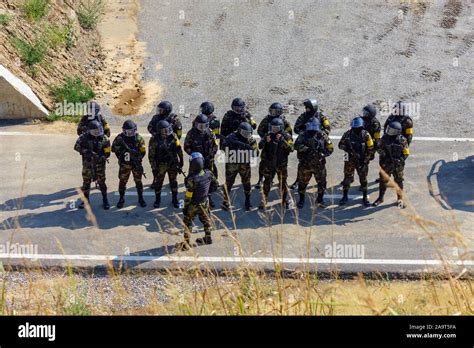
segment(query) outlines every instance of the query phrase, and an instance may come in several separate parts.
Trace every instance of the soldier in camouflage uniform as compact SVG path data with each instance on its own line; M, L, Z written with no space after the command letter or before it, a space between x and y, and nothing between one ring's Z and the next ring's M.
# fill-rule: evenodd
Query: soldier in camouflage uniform
M401 124L402 128L402 134L407 141L409 147L411 143L413 138L413 121L411 117L407 115L407 111L408 103L404 103L401 101L399 101L393 105L392 109L392 113L387 119L384 125L384 133L386 133L389 125L393 122L397 122Z
M222 204L222 209L228 211L230 208L230 200L229 196L237 176L239 174L241 178L245 196L245 208L248 212L252 207L250 199L251 191L251 159L258 157L258 146L256 142L252 137L253 130L250 124L244 121L239 127L238 131L235 132L226 137L224 141L224 149L226 153L226 159L227 159L225 167L226 175L226 185L224 191L224 196L225 198Z
M184 151L189 155L195 152L201 153L204 158L204 167L214 173L217 170L215 162L215 156L218 150L218 143L215 134L209 129L209 120L207 116L203 114L199 114L193 122L193 128L188 133L185 139L184 146ZM209 203L212 209L214 208L214 204L210 196L209 198Z
M291 135L284 131L284 121L280 118L275 118L270 124L268 133L263 137L259 143L259 147L261 150L261 160L263 163L263 173L264 177L262 202L259 208L264 209L266 208L267 198L271 188L271 184L276 174L278 176L282 197L282 202L288 210L291 207L292 201L288 194L287 180L288 174L288 156L294 149L294 143Z
M306 189L313 175L318 185L318 194L316 202L319 206L324 207L324 195L327 185L326 157L328 157L334 152L334 146L326 133L321 131L321 125L318 118L313 118L307 125L304 132L298 136L295 145L299 162L298 169L298 185L299 197L298 208L303 208L305 203L305 197Z
M322 130L328 135L330 134L331 128L329 120L323 113L319 108L318 102L315 98L304 100L303 104L305 107L305 112L299 116L296 122L295 121L294 132L299 135L303 133L306 127L306 125L311 119L315 118L319 119L321 126ZM295 182L291 185L291 189L296 189L298 185L298 177Z
M381 125L379 121L376 116L377 112L376 108L372 105L368 105L363 108L361 116L364 122L364 128L371 136L373 140L376 149L381 138Z
M154 207L159 209L161 202L161 191L166 174L168 174L172 195L172 203L175 208L179 208L178 195L178 184L177 179L178 173L182 173L183 164L183 153L180 141L177 136L173 131L172 125L166 121L163 120L157 123L157 128L149 144L149 160L154 176L155 200Z
M251 125L254 130L257 128L257 124L252 116L246 109L246 105L244 101L240 98L235 98L232 103L231 108L224 116L222 121L221 130L221 136L225 137L238 130L239 126L242 122L247 122Z
M369 163L375 150L374 143L369 133L364 128L364 121L359 116L352 121L351 130L347 131L342 137L339 144L339 148L346 152L344 168L344 181L342 182L343 190L343 197L340 202L340 205L345 205L348 201L348 194L350 187L354 180L354 172L357 171L359 178L363 195L362 203L365 207L371 204L368 200L368 183L367 179Z
M137 133L137 126L131 119L124 122L122 129L122 133L115 138L112 145L112 150L117 156L119 163L119 200L117 204L117 208L120 209L124 207L125 199L126 186L131 174L133 174L138 196L138 202L141 207L146 207L146 203L143 197L143 188L142 177L145 175L142 161L146 153L146 146L143 137Z
M217 189L218 185L217 179L215 178L210 170L204 168L204 157L199 153L192 153L190 159L190 165L189 174L185 180L186 192L183 212L184 216L183 220L184 226L184 241L175 245L178 250L188 250L195 245L191 241L191 235L193 220L197 215L204 227L205 236L196 240L197 245L207 245L212 244L211 231L212 225L211 216L208 199L209 193Z
M110 207L107 197L106 174L106 164L111 152L110 143L108 139L103 133L103 127L96 121L89 122L89 129L87 133L81 135L77 140L75 144L74 149L82 155L82 174L83 180L82 191L87 201L89 200L91 185L95 180L101 191L103 199L103 208L107 211ZM79 208L83 209L86 201L82 201Z
M400 208L405 208L405 205L403 201L403 194L404 168L406 160L410 154L410 152L407 139L402 135L403 129L402 125L398 122L392 122L386 127L386 132L379 143L378 150L380 157L380 165L382 170L380 174L379 196L372 206L376 207L383 203L388 181L385 177L393 175L395 183L398 185L399 190L397 190L397 203Z
M286 119L283 115L283 105L279 103L273 103L269 109L269 113L260 123L257 130L258 135L262 138L267 134L271 121L275 118L281 118L284 123L284 130L293 137L293 133L291 125ZM259 179L257 185L255 185L255 189L260 189L263 179L263 174L262 163L260 163L259 168Z
M87 110L86 115L83 116L80 121L77 128L77 135L80 136L88 132L90 122L96 121L100 123L101 128L101 132L110 138L110 127L101 113L100 105L97 102L93 101L88 103L87 104Z
M180 119L178 115L172 113L173 108L172 104L168 101L161 101L157 107L157 113L152 119L148 125L148 129L149 133L153 136L158 128L158 123L161 121L167 121L171 126L173 131L177 136L180 140L182 136L182 124ZM153 183L150 187L151 189L155 189L155 183L156 179L154 176Z

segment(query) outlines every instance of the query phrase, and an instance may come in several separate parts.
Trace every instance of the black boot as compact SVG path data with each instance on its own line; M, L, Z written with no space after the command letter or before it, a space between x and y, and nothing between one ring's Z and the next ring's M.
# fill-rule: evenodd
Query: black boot
M147 206L147 205L144 199L143 195L143 191L141 190L136 192L139 194L138 195L138 200L139 206L143 208Z
M89 192L83 192L84 196L84 198L81 202L79 206L79 209L84 209L85 207L86 202L89 203Z
M178 194L175 192L173 192L172 195L172 204L174 208L178 209L179 207Z
M156 193L154 205L154 208L160 208L161 202L161 193Z
M123 208L125 203L125 192L123 191L119 191L119 196L120 194L119 201L117 203L116 207L119 209Z
M246 211L250 211L252 208L252 207L250 199L250 194L246 194L245 197L245 207Z
M324 193L318 193L316 201L318 207L323 208L325 208L324 201Z
M406 206L403 200L403 196L401 194L397 193L397 204L400 209L405 209L406 207Z
M301 209L304 207L305 203L305 195L304 193L300 193L299 196L298 208Z
M375 202L373 204L374 207L376 207L380 205L384 202L384 197L386 190L382 189L380 189L379 192L379 196Z
M343 196L340 202L339 201L339 205L343 205L347 204L347 203L349 199L348 194L349 190L348 189L344 189L343 192Z
M108 201L107 194L106 192L102 194L103 196L103 208L104 210L108 210L110 209L110 205Z
M368 199L368 193L367 189L363 189L363 196L362 201L363 205L367 207L370 206L370 203Z
M205 245L209 245L213 243L212 239L210 234L206 234L203 238L200 238L196 239L196 244L199 246Z

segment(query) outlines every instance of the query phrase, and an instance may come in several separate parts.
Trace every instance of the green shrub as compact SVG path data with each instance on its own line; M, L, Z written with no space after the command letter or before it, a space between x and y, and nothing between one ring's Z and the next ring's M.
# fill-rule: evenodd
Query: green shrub
M47 53L48 49L48 43L44 36L35 39L35 41L31 44L15 36L10 39L11 43L15 48L18 51L21 61L28 66L30 74L34 76L36 75L35 65L41 63L44 59Z
M65 27L65 35L66 49L68 49L68 50L74 46L76 38L74 28L71 22L69 22Z
M24 0L22 6L21 6L24 13L27 18L32 21L37 21L44 17L48 13L50 0Z
M6 25L10 22L11 18L9 15L5 14L0 14L0 25Z
M59 115L55 113L51 113L46 117L47 121L52 122L59 121L59 120L71 123L79 123L82 117L82 115Z
M67 35L65 27L57 26L51 26L47 28L47 34L49 42L50 43L52 48L55 49L66 44L66 35Z
M60 85L51 87L50 90L55 102L58 103L66 102L69 103L86 103L94 98L95 94L91 87L84 83L81 78L76 76L77 77L67 77L64 83Z
M76 12L78 16L79 23L83 29L88 30L94 29L96 27L99 20L103 13L104 9L104 4L103 0L82 0Z

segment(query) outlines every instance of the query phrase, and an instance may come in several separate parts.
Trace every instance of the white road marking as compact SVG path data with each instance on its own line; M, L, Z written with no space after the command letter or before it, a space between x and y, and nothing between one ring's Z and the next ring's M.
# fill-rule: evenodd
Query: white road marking
M21 259L34 261L45 260L80 261L116 261L139 262L193 262L216 263L241 263L270 264L274 263L285 264L338 264L381 265L400 265L431 266L440 266L445 263L440 260L420 260L378 259L341 259L319 258L284 258L262 257L222 257L200 256L173 256L169 255L161 256L130 256L108 255L71 255L49 254L28 255L18 254L4 254L0 254L0 259ZM474 260L446 260L446 264L457 266L474 266Z
M439 142L474 142L474 138L448 137L414 137L413 139L414 141ZM49 134L43 133L21 132L16 132L0 131L0 136L67 136L72 134ZM329 137L333 140L340 140L342 136L340 135L332 135ZM142 134L142 136L146 138L150 138L152 136L149 134ZM258 135L253 137L257 140L261 138ZM119 133L113 133L112 136L115 136ZM186 133L183 133L183 139L186 135ZM296 139L296 135L294 138Z

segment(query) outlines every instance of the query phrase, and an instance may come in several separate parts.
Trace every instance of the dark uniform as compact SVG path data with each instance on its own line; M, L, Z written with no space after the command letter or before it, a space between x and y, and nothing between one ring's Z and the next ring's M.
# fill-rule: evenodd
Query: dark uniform
M380 156L380 166L382 170L380 176L379 196L373 206L377 206L383 203L385 192L386 194L388 180L390 176L393 176L395 182L398 186L399 190L397 190L398 203L401 208L404 208L404 204L402 198L402 192L404 187L403 183L404 179L404 168L406 160L410 154L410 152L407 139L402 134L403 128L399 122L393 122L388 125L386 134L382 137L377 150Z
M259 143L259 147L261 150L261 159L264 178L263 189L263 198L260 208L265 210L268 195L274 178L277 174L279 181L279 185L282 191L282 200L288 209L291 201L288 197L287 176L288 178L288 156L294 149L294 144L292 136L284 131L284 123L280 118L276 118L271 123L269 132L263 137Z
M119 163L119 193L120 197L116 208L123 208L125 199L126 186L130 176L132 173L135 182L140 206L145 208L146 204L143 195L143 187L142 178L144 175L144 169L142 163L142 161L146 153L146 146L143 137L137 133L137 127L135 123L129 120L124 123L123 128L123 132L114 139L112 146L112 150L117 156Z
M294 127L294 132L297 134L301 134L305 129L308 122L313 118L318 118L321 124L321 127L324 132L329 135L331 128L329 120L323 113L319 108L318 103L315 99L308 99L303 102L306 109L306 111L298 117Z
M388 117L384 125L384 132L386 132L389 125L393 122L397 122L401 124L402 128L402 134L406 139L409 147L411 143L413 138L413 125L414 127L413 121L411 117L405 114L405 108L403 102L399 101L393 107L396 111Z
M98 103L93 101L93 102L88 103L87 107L88 107L87 115L83 116L80 121L77 128L77 135L79 136L88 132L89 124L94 121L98 122L101 128L101 132L110 138L110 127L109 125L101 113L100 107Z
M163 184L166 174L168 174L172 196L172 203L175 208L179 208L178 195L178 183L177 181L178 173L182 172L183 164L183 153L180 141L177 135L173 132L172 127L167 121L159 121L157 131L150 141L149 146L149 161L153 172L154 178L155 200L154 207L159 209L161 202L161 193Z
M100 124L96 121L89 124L89 132L81 135L77 140L75 144L74 149L82 155L82 174L83 180L82 191L87 201L90 195L91 183L95 181L99 187L101 191L103 199L103 206L106 210L110 208L107 197L106 174L106 160L110 157L111 149L109 140L102 132ZM80 204L80 208L84 208L84 201Z
M316 202L322 206L324 194L327 188L327 181L326 158L330 156L334 150L334 146L326 133L322 132L320 128L320 124L318 118L308 123L305 132L299 135L295 143L295 148L299 162L298 169L298 188L300 199L297 207L303 208L305 201L305 197L306 189L313 175L318 185L318 194Z
M246 122L250 124L254 130L257 128L257 123L254 119L252 115L245 109L245 102L240 98L235 98L232 103L232 110L229 110L224 116L222 120L221 131L221 136L225 137L238 130L239 126L242 122Z
M362 117L364 121L364 128L371 136L374 142L375 149L376 148L381 138L381 125L380 121L376 117L377 111L373 105L366 105L362 111Z
M229 196L236 179L237 175L240 175L245 195L245 207L247 211L252 208L250 200L251 190L251 159L258 157L258 147L257 143L252 137L252 129L251 125L245 122L239 126L239 130L226 137L224 141L224 150L226 153L226 162L225 166L226 180L226 186L224 192L224 196L225 198L222 206L224 210L228 210L230 207L230 198Z
M172 113L172 104L166 101L162 101L157 107L158 113L154 115L148 126L148 131L152 136L156 132L158 123L161 121L167 121L172 127L173 131L177 136L180 140L182 136L182 124L180 119L178 115Z
M363 121L360 117L353 120L352 125L352 129L346 132L342 137L339 144L339 148L347 153L345 158L344 171L344 179L342 183L343 189L343 197L340 203L342 205L346 204L348 200L348 195L349 189L354 180L354 174L356 170L358 174L363 194L363 205L369 205L368 198L368 183L367 178L370 159L372 158L375 150L374 143L369 133L363 129Z
M205 233L204 238L197 239L196 244L201 245L212 244L211 231L212 225L211 216L208 199L209 193L217 189L218 185L217 179L213 176L212 172L204 168L204 158L198 153L191 154L190 172L185 181L186 190L184 207L183 212L184 216L183 220L184 226L184 242L177 244L176 248L187 250L193 245L191 242L191 235L193 220L197 215L203 225Z
M215 135L209 128L209 121L206 115L202 114L198 115L193 123L193 128L187 133L184 144L184 151L189 155L195 152L201 153L204 158L204 168L209 170L214 173L217 169L215 162L215 156L218 150L218 143ZM210 206L214 208L214 204L210 198Z

